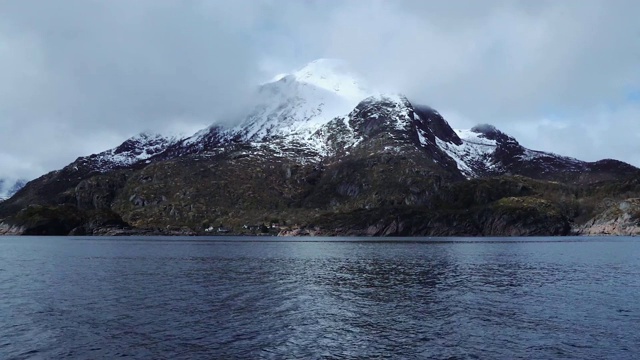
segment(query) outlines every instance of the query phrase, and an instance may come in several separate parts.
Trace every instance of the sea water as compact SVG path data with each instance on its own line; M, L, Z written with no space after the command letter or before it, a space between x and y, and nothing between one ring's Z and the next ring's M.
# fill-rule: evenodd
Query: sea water
M114 358L119 357L165 359L278 359L282 358L329 359L381 358L404 359L631 359L640 357L640 238L613 237L583 238L274 238L256 237L168 238L0 237L0 359Z

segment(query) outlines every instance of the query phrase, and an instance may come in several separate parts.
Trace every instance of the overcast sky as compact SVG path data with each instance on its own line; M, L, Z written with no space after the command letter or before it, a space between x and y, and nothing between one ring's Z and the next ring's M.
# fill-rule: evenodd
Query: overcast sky
M68 164L77 157L111 148L130 136L144 130L192 132L233 115L254 86L279 73L291 71L318 57L343 58L374 82L406 94L414 101L437 108L455 128L470 127L478 123L490 123L517 138L524 146L589 160L616 158L640 166L640 4L635 0L437 0L395 1L281 0L192 0L0 0L0 177L35 177Z

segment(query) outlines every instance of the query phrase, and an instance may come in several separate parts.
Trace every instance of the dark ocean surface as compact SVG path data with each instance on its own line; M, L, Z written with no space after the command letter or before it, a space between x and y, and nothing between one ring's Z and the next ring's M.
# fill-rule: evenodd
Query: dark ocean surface
M417 359L640 359L640 238L452 238L448 239L276 238L158 238L0 237L0 359L112 359L120 357L152 359L345 359L368 358Z

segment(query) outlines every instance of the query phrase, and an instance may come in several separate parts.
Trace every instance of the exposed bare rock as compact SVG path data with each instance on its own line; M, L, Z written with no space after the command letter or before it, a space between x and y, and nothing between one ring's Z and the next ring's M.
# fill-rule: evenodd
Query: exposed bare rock
M585 224L576 228L575 233L582 235L640 235L640 198L631 198L620 202L610 207L603 212L599 214Z
M25 232L25 228L23 226L17 225L12 225L2 222L0 222L0 235L21 235Z

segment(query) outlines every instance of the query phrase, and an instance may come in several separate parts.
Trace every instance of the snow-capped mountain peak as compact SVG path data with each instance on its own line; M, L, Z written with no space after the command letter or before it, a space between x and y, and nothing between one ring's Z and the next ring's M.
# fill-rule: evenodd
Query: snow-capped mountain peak
M274 138L286 138L292 140L305 142L321 127L336 117L346 115L357 106L360 101L377 93L365 87L362 79L353 71L349 69L345 61L333 59L317 59L289 75L280 74L276 81L261 85L255 105L242 123L233 129L234 133L240 134L242 138L255 142L259 142Z
M490 125L485 124L466 130L454 130L436 110L427 106L413 104L402 94L390 94L372 90L344 61L333 59L318 59L291 73L278 75L273 81L260 86L246 116L233 128L216 125L202 130L189 137L171 137L150 133L142 133L129 139L116 148L78 160L72 166L99 172L128 167L141 166L149 162L191 154L215 155L237 146L245 146L245 150L258 156L266 152L277 157L291 157L304 161L320 161L324 158L344 153L380 135L393 151L408 150L407 144L417 145L422 151L435 153L454 160L460 173L468 178L506 173L516 167L524 174L543 167L535 164L543 164L550 169L554 166L579 170L582 166L574 159L564 159L554 155L529 150L523 147L513 138Z

